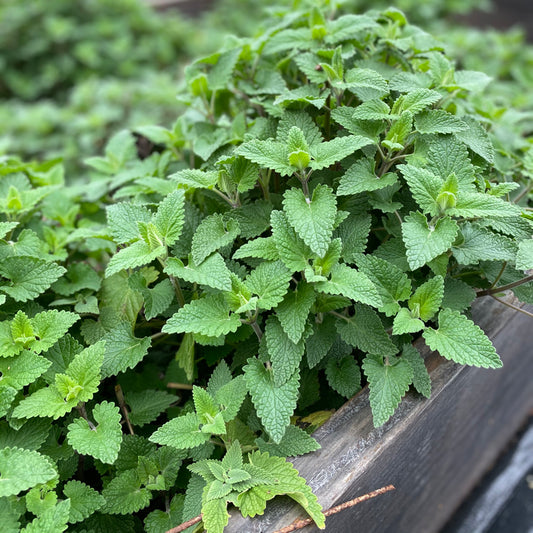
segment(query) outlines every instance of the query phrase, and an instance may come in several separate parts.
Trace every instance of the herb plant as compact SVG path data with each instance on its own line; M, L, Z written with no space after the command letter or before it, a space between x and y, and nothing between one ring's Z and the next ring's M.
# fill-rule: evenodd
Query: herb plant
M423 360L411 341L421 335L429 347L457 363L489 368L502 366L492 343L467 315L475 296L510 288L521 300L532 303L533 233L528 201L527 161L509 172L508 155L494 150L490 123L474 102L489 80L478 72L457 70L434 38L408 22L397 9L333 18L327 9L292 10L253 40L232 39L221 51L193 63L186 71L187 88L180 98L188 107L171 129L151 125L139 131L157 146L152 155L139 159L133 135L125 130L112 137L103 155L85 161L94 172L90 188L65 187L59 163L27 163L4 157L0 172L2 321L0 325L1 356L0 511L7 531L136 531L161 532L201 514L207 532L221 532L227 523L229 503L247 517L264 513L267 501L283 493L297 501L322 528L325 520L316 498L286 457L316 451L318 443L291 419L305 415L314 428L323 414L368 383L375 426L386 423L410 387L428 398L432 386Z

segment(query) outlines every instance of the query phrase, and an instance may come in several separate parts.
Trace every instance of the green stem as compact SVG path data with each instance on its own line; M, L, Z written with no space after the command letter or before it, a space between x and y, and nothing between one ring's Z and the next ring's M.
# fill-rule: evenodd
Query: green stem
M170 275L169 274L169 279L175 291L176 297L181 308L185 305L185 300L178 281L174 276Z
M494 288L501 278L505 270L507 265L507 261L504 261L500 271L497 276L493 283L491 284L490 289Z

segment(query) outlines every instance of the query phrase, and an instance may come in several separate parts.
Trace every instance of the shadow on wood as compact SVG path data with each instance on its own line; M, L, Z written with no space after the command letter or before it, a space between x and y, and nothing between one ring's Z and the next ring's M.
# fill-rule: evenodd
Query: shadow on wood
M430 352L421 341L418 347L424 355L431 374L433 391L429 401L411 392L406 396L392 419L379 429L373 427L367 387L345 405L314 435L323 449L294 460L295 466L308 481L325 509L388 484L395 484L396 490L326 519L326 531L333 533L358 531L366 533L437 533L498 456L533 408L533 381L531 377L531 344L527 341L533 322L531 318L510 309L487 297L475 302L473 318L491 338L504 363L503 369L491 370L460 366ZM226 533L269 533L288 525L295 519L305 517L305 512L287 499L278 498L269 503L265 515L249 520L233 512ZM305 533L318 532L316 527L307 527Z

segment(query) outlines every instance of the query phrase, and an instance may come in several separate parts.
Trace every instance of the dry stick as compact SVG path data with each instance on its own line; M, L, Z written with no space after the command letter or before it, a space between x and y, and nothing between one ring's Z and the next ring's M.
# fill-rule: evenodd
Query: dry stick
M172 382L167 383L167 388L183 390L191 390L193 389L193 385L180 383Z
M525 310L501 299L491 294L490 296L497 301L502 304L514 310L533 318L533 313L531 313Z
M179 533L183 531L189 527L198 523L202 520L202 516L201 514L171 529L166 531L166 533Z
M324 514L327 517L354 506L358 504L396 489L393 485L388 485L344 503L336 506L325 511ZM307 526L313 523L313 519L307 518L309 519L297 520L290 525L276 531L275 533L288 533Z
M134 435L134 431L130 421L128 411L125 402L124 396L120 385L117 384L115 387L115 393L121 409L123 413L129 431L131 435Z

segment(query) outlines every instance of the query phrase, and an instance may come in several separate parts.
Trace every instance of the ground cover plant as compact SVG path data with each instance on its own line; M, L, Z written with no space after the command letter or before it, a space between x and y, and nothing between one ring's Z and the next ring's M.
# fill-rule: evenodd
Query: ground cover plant
M533 235L530 194L533 153L526 145L495 149L492 118L484 113L478 98L490 80L481 73L457 69L435 38L409 23L399 10L332 17L329 10L297 9L275 19L266 32L252 39L234 39L218 52L195 62L186 71L187 90L179 96L186 108L171 129L151 125L137 131L155 145L152 153L139 155L134 134L122 130L110 140L103 155L85 161L92 170L91 187L65 186L62 166L59 162L25 163L12 156L0 160L0 259L0 375L0 511L5 531L165 531L200 514L207 532L221 532L227 523L230 504L249 517L263 513L270 498L288 494L323 528L324 518L315 496L286 457L312 452L319 446L309 433L367 382L375 426L386 423L409 388L428 397L432 387L423 360L411 342L420 335L431 349L458 363L490 368L502 366L491 342L468 316L475 297L511 290L523 301L533 303Z

